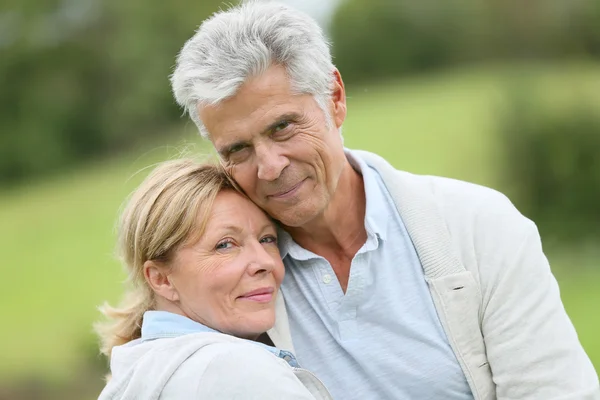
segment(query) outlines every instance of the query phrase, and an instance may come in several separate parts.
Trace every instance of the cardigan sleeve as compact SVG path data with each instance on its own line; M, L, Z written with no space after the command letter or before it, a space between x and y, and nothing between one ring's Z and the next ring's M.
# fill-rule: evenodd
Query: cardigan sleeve
M498 195L494 201L487 204L484 214L478 217L475 237L482 288L482 332L498 400L529 399L578 399L600 399L600 393L597 374L579 341L575 330L562 304L558 286L542 249L541 240L535 224L520 214L504 196Z

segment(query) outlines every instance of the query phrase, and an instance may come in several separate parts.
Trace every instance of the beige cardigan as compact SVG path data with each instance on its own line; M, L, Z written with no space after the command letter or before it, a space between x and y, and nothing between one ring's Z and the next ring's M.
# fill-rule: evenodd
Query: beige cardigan
M352 152L378 170L394 201L418 253L440 320L476 400L501 399L558 399L600 399L598 377L578 338L561 302L558 286L542 250L540 238L534 223L521 215L504 195L484 187L445 178L415 175L395 169L381 157L364 151ZM278 300L276 326L268 332L276 347L294 351L284 302L281 296Z

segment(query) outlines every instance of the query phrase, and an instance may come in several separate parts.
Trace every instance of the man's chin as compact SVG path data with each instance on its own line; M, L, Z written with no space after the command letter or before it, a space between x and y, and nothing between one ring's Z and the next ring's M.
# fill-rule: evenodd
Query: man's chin
M312 210L304 209L298 206L289 208L288 210L282 210L274 211L273 214L269 213L270 216L276 220L281 224L286 227L294 228L298 228L306 225L316 218L318 214Z

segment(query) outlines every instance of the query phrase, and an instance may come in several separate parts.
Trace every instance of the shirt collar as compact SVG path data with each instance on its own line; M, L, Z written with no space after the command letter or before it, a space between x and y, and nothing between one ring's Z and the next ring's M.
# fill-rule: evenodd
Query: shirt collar
M141 337L142 341L152 340L160 338L173 337L181 336L185 334L207 332L215 333L217 331L204 325L190 319L184 316L164 311L157 311L151 310L144 313L141 331Z
M383 241L387 240L387 231L390 219L386 202L387 201L385 193L386 189L377 171L372 168L363 160L349 149L345 149L345 153L349 162L356 171L362 175L366 198L365 227L369 236L375 236ZM279 227L278 232L278 238L280 254L283 259L289 254L293 258L299 260L307 260L313 258L318 258L318 256L304 249L296 243L288 232Z
M368 232L376 235L383 240L387 240L387 231L391 218L387 204L386 192L387 190L378 172L369 165L349 149L344 149L348 160L355 170L362 174L365 188L366 200L365 226Z
M194 333L221 333L213 329L184 316L164 311L157 311L151 310L144 313L141 330L141 342L164 338L171 338ZM298 367L297 360L293 354L262 343L245 339L241 339L262 347L276 356L285 360L291 367Z

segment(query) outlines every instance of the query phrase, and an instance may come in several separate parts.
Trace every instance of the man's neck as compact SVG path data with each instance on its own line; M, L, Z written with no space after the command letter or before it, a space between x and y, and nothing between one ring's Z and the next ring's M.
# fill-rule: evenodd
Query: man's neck
M363 179L361 175L347 162L344 167L334 194L329 204L323 213L308 223L300 227L285 227L296 243L308 250L329 259L331 255L352 259L366 240L367 235L364 223L366 210L366 198Z

